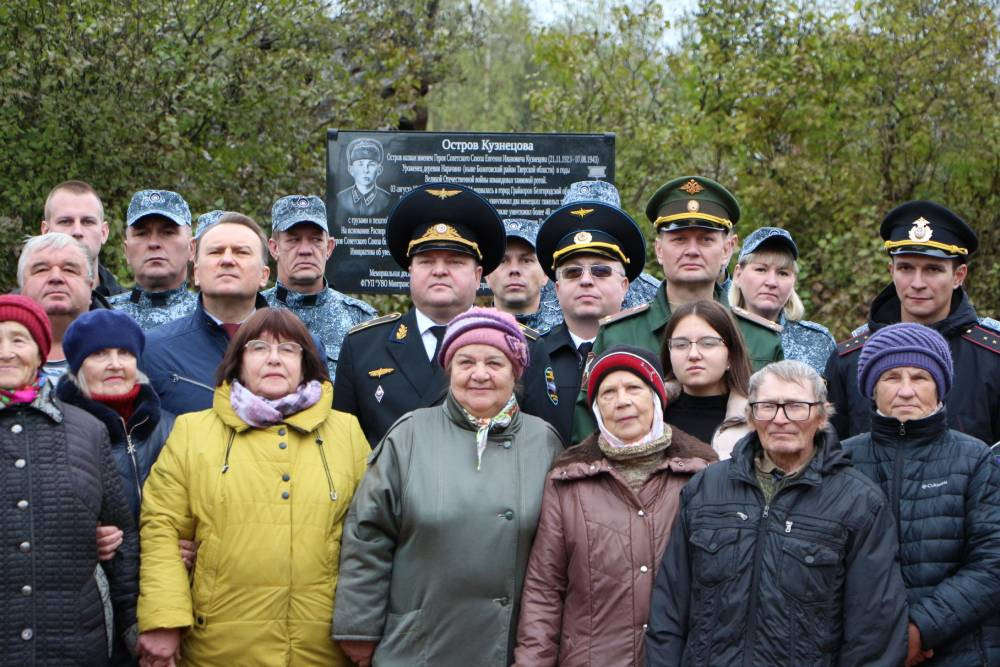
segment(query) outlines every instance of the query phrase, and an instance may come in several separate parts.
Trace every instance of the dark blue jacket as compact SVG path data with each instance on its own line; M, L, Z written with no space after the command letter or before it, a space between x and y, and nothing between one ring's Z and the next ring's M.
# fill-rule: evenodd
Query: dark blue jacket
M882 487L897 518L902 571L907 590L910 620L919 628L924 647L934 649L934 658L926 665L1000 665L1000 468L982 441L948 428L945 409L927 417L903 423L872 411L872 431L846 440L843 446L850 451L855 467Z
M747 434L735 447L732 459L714 464L693 477L681 491L681 507L654 585L646 641L647 664L651 667L705 666L728 667L839 665L898 667L906 657L906 616L905 591L897 562L898 545L886 499L875 484L852 468L832 429L816 435L816 454L800 475L777 492L766 506L752 463L761 446L756 433Z
M141 501L141 489L171 430L175 419L173 414L161 410L159 399L149 384L141 384L134 411L129 420L127 426L119 414L108 406L85 396L67 373L60 378L56 393L57 397L65 403L81 408L101 421L108 430L112 451L130 509L137 526Z
M216 370L223 358L229 343L227 333L204 311L202 298L199 294L197 306L191 314L146 332L146 344L141 363L142 370L148 375L151 384L160 398L162 409L177 415L211 408L214 394ZM327 356L321 341L313 333L313 338L322 360ZM268 302L258 293L255 305L257 309L268 308Z

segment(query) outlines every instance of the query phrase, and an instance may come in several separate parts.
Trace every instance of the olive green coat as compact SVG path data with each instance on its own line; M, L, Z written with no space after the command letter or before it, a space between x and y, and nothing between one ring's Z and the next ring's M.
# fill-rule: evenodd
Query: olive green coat
M603 322L593 346L593 354L598 355L603 351L615 345L627 344L644 348L659 354L665 328L672 313L666 295L666 283L662 283L655 298L648 304L610 316ZM779 327L766 325L753 319L742 311L733 311L734 317L746 342L753 371L758 370L769 363L783 359ZM573 443L581 442L597 427L590 408L586 403L586 386L584 382L579 396L574 414L573 433ZM714 296L715 300L729 307L721 289L717 285Z

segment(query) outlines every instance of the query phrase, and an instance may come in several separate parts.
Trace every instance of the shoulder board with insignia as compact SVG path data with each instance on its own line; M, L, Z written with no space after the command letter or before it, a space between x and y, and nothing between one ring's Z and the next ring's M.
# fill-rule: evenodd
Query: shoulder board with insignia
M348 334L352 334L375 326L395 321L401 317L401 313L396 312L390 314L369 320L361 323L355 326L348 331Z
M1000 332L995 331L978 325L975 325L966 330L962 337L967 340L981 347L983 347L995 353L1000 354Z
M777 323L752 313L742 308L733 306L731 309L732 313L740 318L754 323L769 329L780 334L783 330L783 326Z
M649 303L644 304L609 315L601 319L599 323L602 326L625 319L637 314L647 311L650 307Z
M521 331L527 339L533 341L538 339L540 335L540 332L520 322L519 324Z
M867 333L853 337L837 344L837 350L838 356L844 356L860 349L871 335Z

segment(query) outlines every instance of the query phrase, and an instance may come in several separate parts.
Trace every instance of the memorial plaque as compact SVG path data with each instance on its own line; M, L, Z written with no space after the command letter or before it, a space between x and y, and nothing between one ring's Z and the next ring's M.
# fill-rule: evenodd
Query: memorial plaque
M329 130L327 138L327 215L331 235L336 239L336 246L327 267L327 279L337 290L354 293L407 293L409 275L394 263L385 244L385 225L388 214L402 196L419 184L442 181L463 184L476 190L496 207L502 218L523 218L541 220L558 207L570 183L583 180L603 180L614 183L614 134L522 134L451 132L353 131Z

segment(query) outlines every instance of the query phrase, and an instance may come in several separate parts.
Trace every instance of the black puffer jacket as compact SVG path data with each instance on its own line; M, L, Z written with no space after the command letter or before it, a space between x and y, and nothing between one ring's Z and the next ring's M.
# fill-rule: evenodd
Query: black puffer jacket
M1000 468L983 442L948 428L944 409L926 418L905 423L872 412L872 431L843 442L857 468L882 487L898 520L901 565L908 596L910 620L920 629L924 647L934 649L934 659L923 664L970 665L1000 665Z
M929 326L937 331L948 341L954 364L955 390L947 396L948 418L950 427L991 444L1000 440L1000 333L979 322L976 312L963 288L953 291L951 311L946 318ZM894 286L890 283L872 303L867 330L852 338L839 344L828 361L825 376L828 382L829 399L836 409L831 421L842 439L870 431L871 399L860 394L857 382L857 364L863 344L874 331L902 320L900 302Z
M60 400L85 410L100 420L108 430L115 460L134 520L137 526L141 499L141 489L171 430L175 419L173 414L161 410L159 398L149 384L141 384L134 411L126 426L120 415L110 407L83 395L78 386L67 373L60 378L56 394Z
M114 559L102 564L109 582L116 623L121 634L136 623L138 536L121 487L104 425L84 411L53 399L48 383L31 406L8 406L0 411L0 499L5 517L0 522L0 584L4 601L0 609L0 665L15 667L107 664L107 643L103 609L94 574L98 562L95 529L98 522L121 526L125 539Z
M681 665L730 666L901 665L906 657L906 595L895 555L898 546L886 498L871 481L852 468L832 430L817 434L817 453L800 476L778 492L767 507L755 476L753 458L761 448L756 432L745 436L735 447L732 459L709 466L686 485L681 494L682 506L655 582L647 639L647 658L649 666L674 667Z

